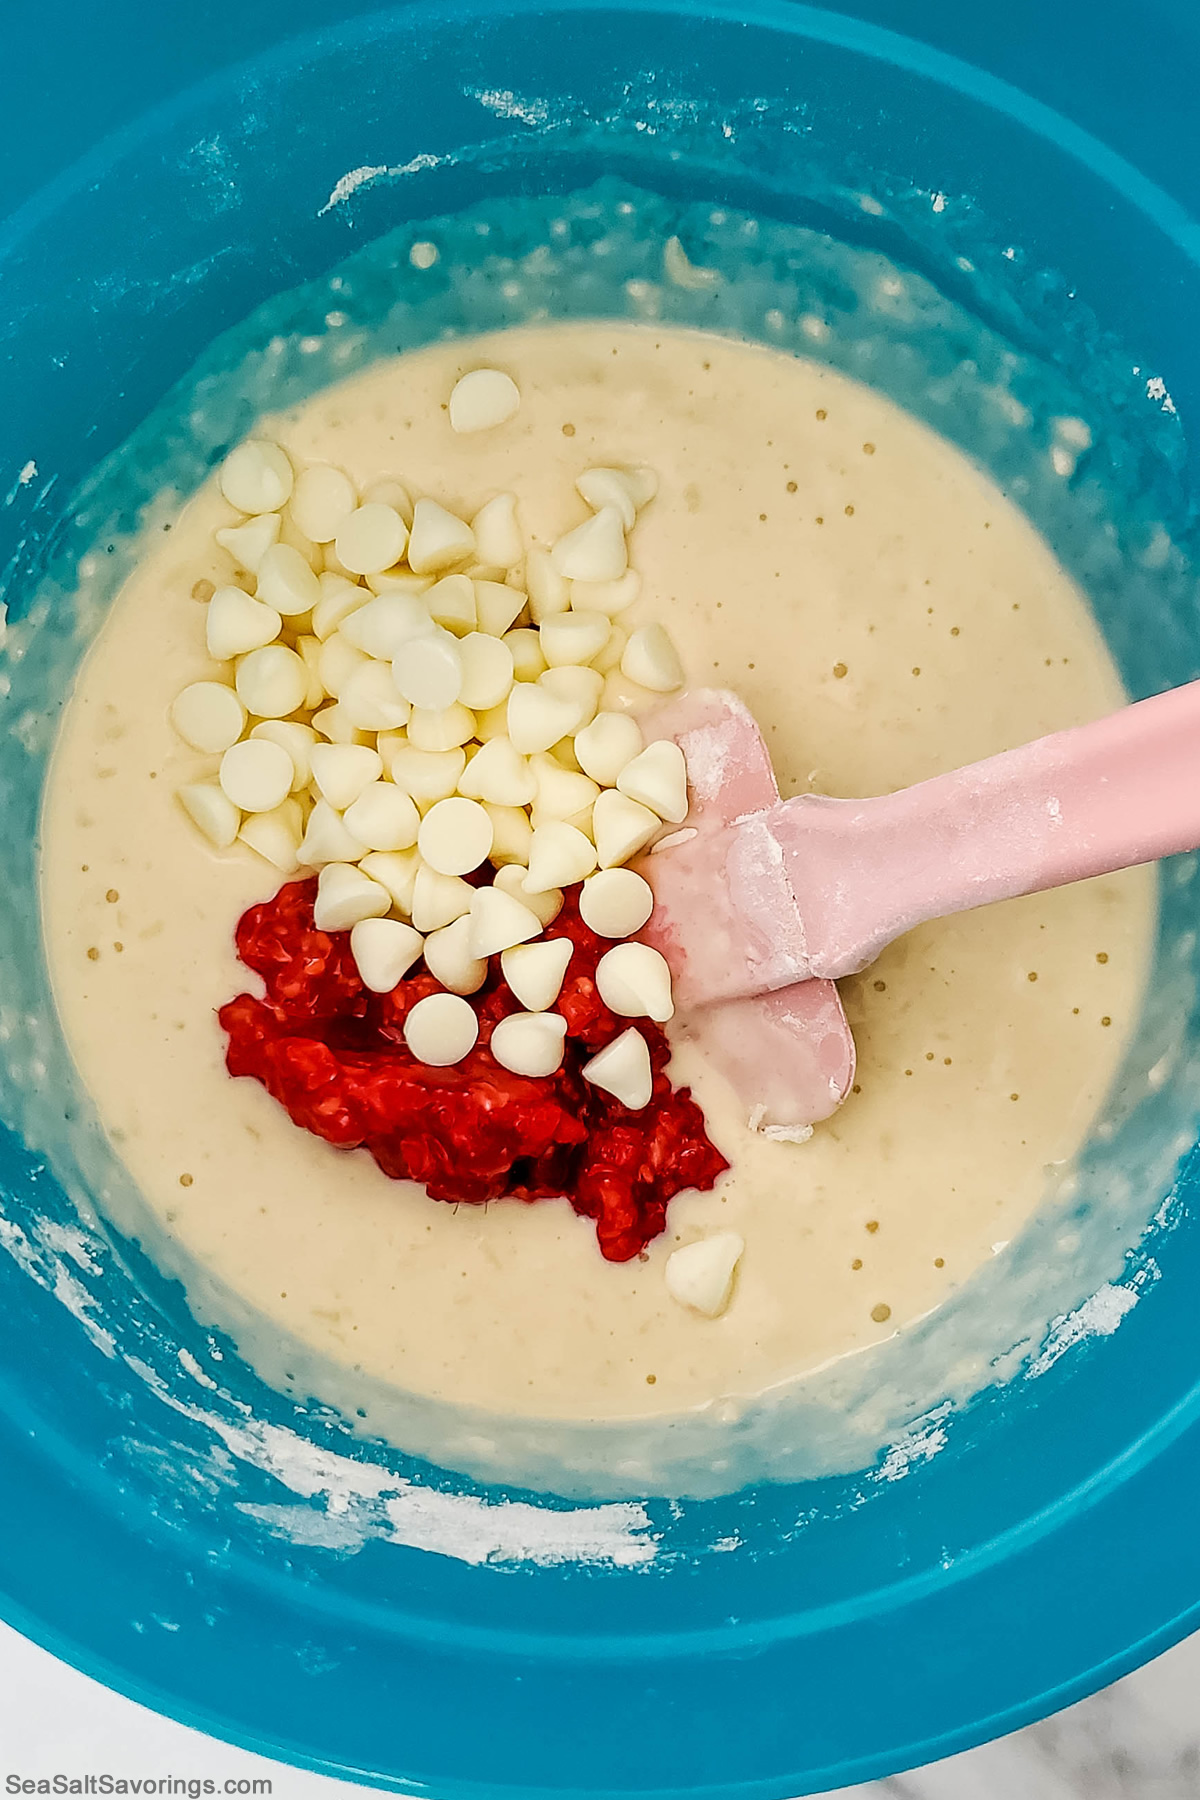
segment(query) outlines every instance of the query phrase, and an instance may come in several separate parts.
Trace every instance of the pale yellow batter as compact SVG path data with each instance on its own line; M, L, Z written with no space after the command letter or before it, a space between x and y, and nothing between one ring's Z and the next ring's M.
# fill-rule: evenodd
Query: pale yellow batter
M85 1083L150 1208L186 1248L266 1316L337 1361L419 1393L518 1415L586 1419L678 1412L723 1395L749 1395L889 1335L934 1307L1018 1231L1044 1195L1048 1168L1074 1155L1098 1112L1135 1023L1154 923L1154 877L1141 870L916 930L842 991L859 1046L859 1083L843 1111L800 1147L755 1138L729 1089L681 1050L675 1073L692 1081L732 1169L713 1194L682 1196L645 1260L617 1267L600 1259L593 1228L562 1203L453 1208L383 1177L365 1153L339 1153L296 1129L256 1083L228 1079L214 1008L253 982L232 953L234 921L280 879L249 851L208 852L173 799L178 783L212 771L172 736L166 708L183 685L210 673L193 583L233 572L210 534L233 516L210 485L167 536L156 535L84 666L65 718L44 814L44 900L47 944L64 1026ZM342 463L362 483L388 473L468 514L495 490L515 490L527 534L547 542L585 515L572 480L595 462L649 462L662 483L633 536L633 560L646 579L638 612L669 624L693 682L736 688L766 727L784 792L874 793L895 788L1120 705L1120 682L1082 598L1021 514L957 451L869 390L816 365L702 334L581 323L442 345L380 366L267 427L298 458ZM661 1269L671 1248L723 1225L747 1241L732 1307L716 1322L686 1312L667 1298ZM483 362L510 370L523 392L516 420L494 431L456 438L444 407L455 378Z

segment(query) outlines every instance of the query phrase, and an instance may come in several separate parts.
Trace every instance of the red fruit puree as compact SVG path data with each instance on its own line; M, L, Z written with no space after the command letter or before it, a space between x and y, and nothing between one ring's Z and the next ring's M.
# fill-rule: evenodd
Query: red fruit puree
M443 1069L418 1063L403 1041L403 1020L416 1001L443 988L423 967L385 996L365 989L350 952L349 933L318 931L312 922L316 880L287 883L273 899L250 908L238 923L238 955L266 984L265 1000L242 993L220 1010L230 1075L256 1077L299 1125L340 1148L366 1147L386 1175L421 1182L433 1199L477 1204L507 1196L529 1202L565 1196L577 1212L595 1220L600 1249L609 1261L627 1261L664 1230L668 1201L684 1188L710 1189L729 1164L707 1137L703 1114L687 1089L674 1089L665 1072L670 1046L660 1025L636 1021L649 1046L654 1082L651 1102L638 1113L581 1079L582 1066L631 1024L608 1010L596 992L595 965L611 944L590 931L579 916L577 889L569 892L546 937L568 936L575 946L556 1009L568 1022L561 1069L544 1079L516 1075L499 1066L487 1049L495 1024L521 1007L493 962L487 981L471 1000L480 1021L479 1042L462 1062Z

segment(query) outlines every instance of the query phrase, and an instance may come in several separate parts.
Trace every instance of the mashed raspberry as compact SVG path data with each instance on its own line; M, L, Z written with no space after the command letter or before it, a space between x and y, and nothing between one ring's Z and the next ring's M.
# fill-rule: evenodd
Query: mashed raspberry
M257 1078L298 1124L338 1147L368 1149L385 1175L419 1181L434 1200L476 1204L507 1196L529 1202L565 1196L577 1212L595 1220L601 1253L611 1261L628 1261L663 1230L670 1198L686 1188L709 1189L729 1164L706 1135L703 1115L688 1089L673 1089L665 1071L671 1050L661 1026L639 1019L655 1072L652 1099L639 1113L581 1079L582 1066L629 1026L602 1003L594 982L596 963L610 945L582 923L574 890L545 936L570 938L575 946L556 1008L568 1022L564 1061L555 1075L539 1079L516 1075L497 1065L487 1048L494 1025L520 1007L494 962L487 981L471 1001L481 1022L477 1045L463 1061L446 1069L417 1063L405 1045L401 1026L410 1007L442 986L423 969L381 997L364 988L349 949L349 934L319 932L312 922L316 880L287 883L273 899L248 909L235 934L240 959L266 983L265 1000L244 993L220 1009L230 1075Z

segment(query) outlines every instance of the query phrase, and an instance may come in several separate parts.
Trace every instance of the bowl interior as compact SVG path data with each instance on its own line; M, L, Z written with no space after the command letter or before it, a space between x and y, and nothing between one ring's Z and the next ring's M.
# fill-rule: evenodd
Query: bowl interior
M1030 1233L1025 1266L1046 1270L1045 1332L1016 1347L982 1333L960 1404L946 1386L943 1326L918 1334L901 1374L863 1365L851 1378L880 1390L882 1426L848 1471L802 1480L771 1443L743 1444L745 1485L703 1480L713 1447L702 1441L676 1496L623 1490L598 1467L578 1492L546 1496L446 1471L352 1436L332 1412L286 1401L190 1316L181 1288L118 1228L120 1172L74 1087L45 984L36 898L36 829L42 778L66 681L99 621L149 492L134 477L152 448L186 493L260 410L308 391L323 371L301 343L329 302L331 269L360 331L345 369L379 349L567 308L551 275L508 298L483 278L466 303L419 311L402 287L407 247L435 219L485 207L513 257L536 242L562 196L585 189L635 207L624 299L599 285L589 311L644 304L638 243L677 228L699 260L721 260L741 213L774 221L761 272L783 322L776 340L871 379L980 459L1007 484L1087 591L1131 692L1145 694L1200 673L1190 492L1183 425L1200 374L1188 325L1200 288L1183 215L1124 165L975 73L853 22L794 8L722 15L663 8L407 9L285 48L187 95L24 210L3 247L21 368L2 430L12 488L0 519L9 636L0 648L7 730L0 771L6 863L0 986L0 1433L13 1475L1 1502L0 1605L19 1626L113 1683L224 1735L393 1786L479 1791L800 1793L926 1758L1073 1690L1177 1623L1200 1592L1168 1472L1194 1425L1192 1154L1200 1098L1195 989L1195 858L1165 869L1156 975L1126 1076L1070 1190ZM902 268L914 300L884 352L846 271L876 257ZM1068 482L1032 478L1059 415L1085 416L1096 443ZM228 408L181 432L180 392L212 398L230 367L253 371ZM985 432L982 395L1003 381L1028 415ZM683 293L658 297L670 319L743 331ZM475 1730L462 1731L461 1694L487 1669ZM1082 1602L1102 1564L1106 1607ZM132 437L142 459L105 464Z

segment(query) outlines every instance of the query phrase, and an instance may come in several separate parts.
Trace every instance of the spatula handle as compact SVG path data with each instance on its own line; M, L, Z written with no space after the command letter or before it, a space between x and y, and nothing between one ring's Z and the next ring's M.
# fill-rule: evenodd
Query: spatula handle
M1200 847L1200 681L1134 704L1094 723L1061 732L888 796L858 801L805 796L782 803L761 819L778 845L802 921L807 975L835 978L863 969L887 943L918 923Z

